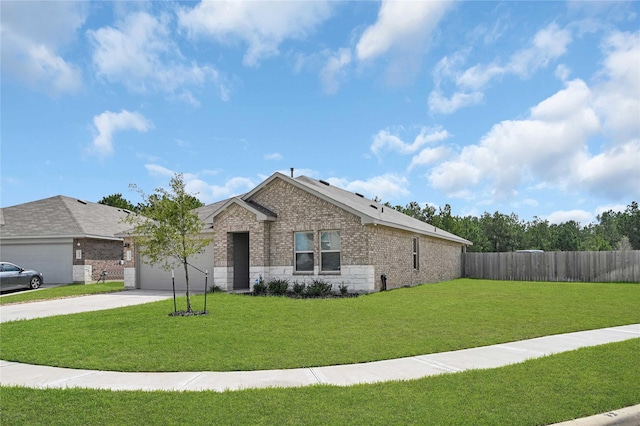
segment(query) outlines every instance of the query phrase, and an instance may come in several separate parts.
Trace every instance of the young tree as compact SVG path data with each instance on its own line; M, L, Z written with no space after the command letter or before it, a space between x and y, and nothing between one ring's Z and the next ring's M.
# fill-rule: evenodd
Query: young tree
M157 188L154 194L147 196L134 185L129 185L133 190L137 190L141 194L144 204L149 207L144 211L144 215L131 215L125 220L134 225L133 234L137 250L144 262L153 265L158 264L167 271L178 265L182 265L184 269L186 286L187 312L192 313L190 295L189 272L189 259L200 252L210 243L211 239L203 238L200 233L204 225L193 209L202 205L194 196L186 192L182 174L177 174L170 180L170 189Z

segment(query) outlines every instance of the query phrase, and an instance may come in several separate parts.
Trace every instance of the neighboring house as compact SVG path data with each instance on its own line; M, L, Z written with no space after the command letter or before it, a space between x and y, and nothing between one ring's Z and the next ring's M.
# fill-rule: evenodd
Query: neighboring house
M107 270L107 280L123 280L123 239L114 235L132 227L122 221L129 213L122 209L63 196L57 196L45 199L0 209L0 260L11 262L29 269L34 269L44 274L44 283L85 283L94 282L101 278L102 271Z
M275 173L247 194L219 202L196 210L214 241L194 262L198 269L209 272L209 285L214 284L226 290L251 290L255 280L261 277L265 280L278 279L310 283L311 279L322 279L332 283L335 289L342 284L348 285L349 291L370 292L380 290L383 285L381 276L386 275L386 288L391 288L452 279L462 276L462 254L471 242L359 195L304 176L295 179L279 173ZM125 286L150 289L171 288L171 274L141 263L134 255L130 255L125 263ZM195 289L200 288L204 281L201 274L190 274ZM176 287L183 288L183 270L176 268Z

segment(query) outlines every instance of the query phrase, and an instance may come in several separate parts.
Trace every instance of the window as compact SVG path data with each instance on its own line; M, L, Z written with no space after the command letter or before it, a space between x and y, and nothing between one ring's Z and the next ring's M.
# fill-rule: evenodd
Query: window
M294 235L295 267L295 272L314 272L314 236L313 232L296 232Z
M413 261L413 269L415 270L419 270L419 239L417 238L413 238L413 247L412 251Z
M322 231L320 234L320 251L321 271L326 272L336 272L340 271L340 262L341 240L339 231Z

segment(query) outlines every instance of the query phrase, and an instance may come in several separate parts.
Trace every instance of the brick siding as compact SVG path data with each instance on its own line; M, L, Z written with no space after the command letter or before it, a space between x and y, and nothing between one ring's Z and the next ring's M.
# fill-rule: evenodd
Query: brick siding
M123 242L116 240L105 240L90 238L73 239L73 266L91 266L91 280L94 281L101 279L103 270L107 271L107 280L124 280L124 266L119 263L123 258ZM81 259L76 258L76 250L82 250L82 255Z

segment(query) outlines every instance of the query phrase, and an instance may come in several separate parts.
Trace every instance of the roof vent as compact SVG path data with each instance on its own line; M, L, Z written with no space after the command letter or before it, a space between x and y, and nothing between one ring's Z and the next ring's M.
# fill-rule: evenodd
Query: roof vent
M377 210L378 208L378 207L372 204L372 205L369 206Z
M329 186L331 185L327 182L323 180L319 180L319 182L327 186Z
M84 201L78 199L77 201L82 204L85 205L88 203Z
M355 195L360 196L358 197L364 198L364 195L356 192Z

